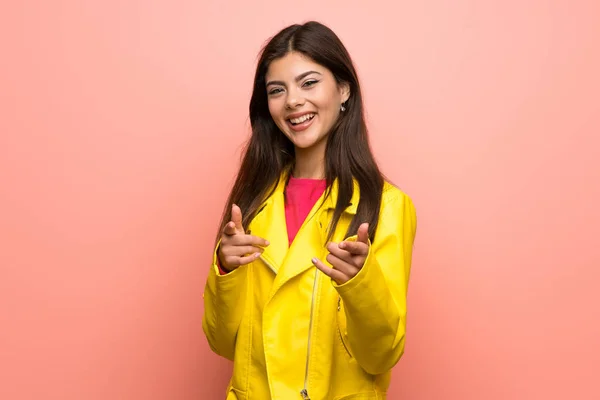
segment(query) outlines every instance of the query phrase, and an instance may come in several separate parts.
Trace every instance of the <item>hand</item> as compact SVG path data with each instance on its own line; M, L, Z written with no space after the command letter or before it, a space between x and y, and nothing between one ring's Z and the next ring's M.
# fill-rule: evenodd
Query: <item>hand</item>
M222 267L229 271L236 269L240 266L248 264L260 257L263 251L263 247L270 245L268 241L262 238L246 234L242 224L242 215L241 210L235 203L232 207L232 217L230 222L226 224L222 232L221 241L218 252L218 257Z
M369 252L368 223L364 223L359 226L356 241L345 241L338 244L332 242L327 245L329 253L326 258L333 268L326 266L322 261L317 258L313 258L313 263L319 270L339 284L345 283L354 277L362 268Z

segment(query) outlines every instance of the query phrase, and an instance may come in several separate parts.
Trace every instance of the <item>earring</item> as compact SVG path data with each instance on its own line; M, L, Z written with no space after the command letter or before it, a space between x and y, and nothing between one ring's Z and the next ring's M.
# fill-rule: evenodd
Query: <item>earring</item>
M342 104L340 108L340 109L343 113L346 109L346 107Z

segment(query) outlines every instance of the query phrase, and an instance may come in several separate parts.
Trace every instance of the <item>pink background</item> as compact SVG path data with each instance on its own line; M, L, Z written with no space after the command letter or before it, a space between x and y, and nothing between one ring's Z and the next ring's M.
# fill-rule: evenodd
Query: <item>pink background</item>
M409 297L407 352L394 372L390 400L599 399L598 368L600 361L600 183L600 3L596 1L517 1L435 0L422 2L370 1L214 1L109 1L4 1L0 8L0 398L8 400L163 400L221 399L231 366L211 353L201 332L202 292L216 225L248 131L247 109L256 55L263 41L287 24L315 18L333 27L355 59L363 83L374 150L385 173L414 198L420 218Z

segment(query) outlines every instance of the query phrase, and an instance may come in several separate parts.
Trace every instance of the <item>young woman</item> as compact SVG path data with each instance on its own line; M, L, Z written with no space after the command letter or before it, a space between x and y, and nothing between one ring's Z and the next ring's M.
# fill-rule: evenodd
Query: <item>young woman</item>
M233 362L233 375L227 390L227 399L278 400L311 399L385 399L392 369L404 352L406 317L406 299L416 221L415 208L410 198L383 178L370 151L358 78L348 52L335 34L323 24L310 22L285 28L270 40L261 53L256 72L250 107L252 134L225 209L204 294L203 329L212 350Z

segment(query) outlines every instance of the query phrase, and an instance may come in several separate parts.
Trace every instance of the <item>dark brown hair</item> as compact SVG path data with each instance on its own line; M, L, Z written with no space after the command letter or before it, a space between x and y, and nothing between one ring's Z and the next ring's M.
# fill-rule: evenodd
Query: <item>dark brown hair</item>
M347 236L356 234L359 224L369 222L369 237L374 240L380 209L384 179L371 152L364 115L362 96L358 78L350 56L341 41L333 31L319 22L311 21L301 25L295 24L287 27L271 38L261 51L256 71L249 109L252 134L245 148L240 168L223 213L218 236L230 220L232 204L237 204L242 209L243 225L246 229L259 210L260 206L274 190L283 172L291 170L294 164L294 147L290 140L278 129L269 112L265 77L271 62L280 58L291 52L299 52L331 71L338 84L344 83L349 85L351 95L345 105L346 111L341 113L328 137L325 159L325 174L327 185L326 197L330 193L331 185L337 178L338 184L338 196L328 239L330 239L345 208L349 205L353 192L353 179L357 180L360 190L360 198L356 214L347 231Z

